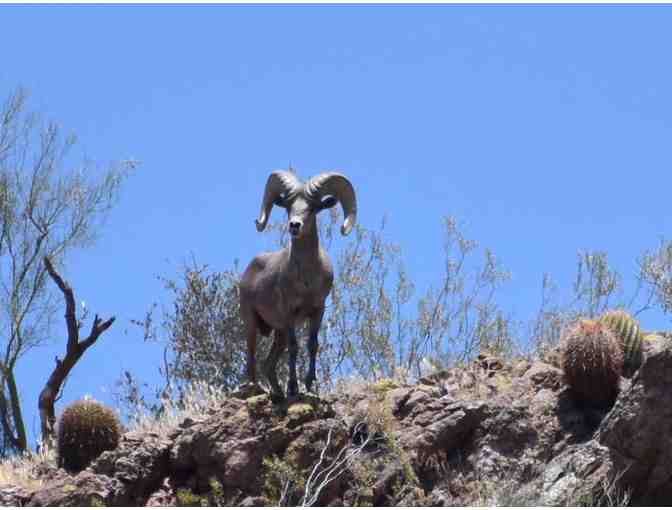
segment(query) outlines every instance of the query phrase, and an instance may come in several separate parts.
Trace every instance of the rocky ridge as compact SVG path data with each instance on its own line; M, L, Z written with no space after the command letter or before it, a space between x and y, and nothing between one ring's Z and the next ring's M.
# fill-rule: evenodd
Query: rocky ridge
M610 411L579 407L571 396L553 356L532 362L521 359L510 363L484 355L468 368L444 370L409 386L389 380L323 398L307 395L289 403L276 404L265 394L233 393L203 417L186 419L166 434L126 432L117 450L106 452L78 475L44 465L35 468L42 483L39 487L0 486L0 505L33 506L109 506L234 505L248 506L313 504L334 506L345 505L545 505L617 503L627 494L635 504L659 504L672 502L672 439L672 344L663 337L649 345L643 365L631 380L622 379L620 396Z

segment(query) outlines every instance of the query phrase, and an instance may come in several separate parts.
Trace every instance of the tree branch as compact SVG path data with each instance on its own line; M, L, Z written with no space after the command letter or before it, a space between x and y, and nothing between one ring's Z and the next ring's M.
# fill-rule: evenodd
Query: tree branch
M6 381L10 396L10 401L12 408L12 413L18 446L19 451L27 451L28 447L27 437L24 422L21 411L20 401L20 397L13 371L9 371L6 375Z
M48 273L63 293L66 301L66 309L65 318L68 331L67 351L76 349L79 339L79 334L76 317L74 293L72 289L55 270L49 258L45 255L44 259L44 263Z
M111 326L115 319L114 317L103 322L96 314L89 336L79 343L79 331L77 326L74 293L72 289L55 270L49 259L45 256L44 263L50 276L65 295L66 303L66 311L65 315L68 331L68 337L66 353L62 360L56 357L56 365L39 397L39 402L38 406L40 414L42 437L42 441L48 446L53 445L55 418L54 403L61 391L63 385L69 374L86 350L94 344L100 336L104 332Z
M86 339L79 343L79 346L84 350L94 343L95 343L99 336L104 332L112 325L115 320L114 316L107 320L103 322L96 314L94 320L89 336Z
M4 370L2 370L2 377L0 380L0 424L2 425L4 438L9 441L13 448L20 451L20 444L18 438L14 434L12 426L9 420L10 414L4 392L5 390L5 378L6 378Z

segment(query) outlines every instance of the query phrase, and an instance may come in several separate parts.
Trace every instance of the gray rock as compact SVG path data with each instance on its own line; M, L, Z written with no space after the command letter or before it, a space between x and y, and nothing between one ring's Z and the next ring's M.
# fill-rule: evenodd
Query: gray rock
M484 401L457 401L444 397L439 399L427 399L423 404L415 406L409 416L404 420L408 425L401 433L400 442L414 454L422 456L438 451L449 451L461 445L467 436L473 432L486 415L485 410L487 406Z
M542 502L543 506L592 506L600 503L604 492L605 485L609 480L609 475L611 466L609 452L607 448L594 441L571 447L550 462L543 473L543 481Z
M672 434L672 370L672 351L666 344L660 344L648 354L642 366L632 380L630 388L622 394L599 428L596 438L611 450L615 469L619 474L620 481L623 486L632 489L633 501L652 504L669 503L672 499Z
M525 372L524 377L537 387L557 390L562 386L563 382L562 380L563 374L562 370L551 365L540 361L537 361Z
M260 507L269 506L270 502L264 497L258 496L254 497L250 496L243 499L239 506L244 507Z
M4 486L0 488L0 507L21 507L26 506L31 497L31 492L26 488L18 486Z
M27 506L49 507L72 506L97 506L113 504L114 494L120 489L119 482L104 475L95 475L87 470L73 477L69 475L49 483L37 490L30 499Z

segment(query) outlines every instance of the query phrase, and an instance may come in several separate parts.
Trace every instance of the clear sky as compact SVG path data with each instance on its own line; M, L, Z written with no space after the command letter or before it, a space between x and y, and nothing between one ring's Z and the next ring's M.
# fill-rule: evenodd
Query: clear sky
M669 64L672 41L672 6L6 6L0 7L0 97L22 84L32 92L31 106L78 134L81 152L101 162L125 158L142 160L94 248L72 254L65 274L79 298L104 317L114 314L119 319L74 369L61 404L65 404L87 393L110 403L113 383L124 369L155 382L159 349L143 344L128 323L165 296L155 275L173 275L190 252L214 270L228 269L237 257L243 264L270 244L253 226L268 172L291 164L304 178L325 169L341 169L357 188L361 224L374 228L388 212L388 238L401 244L410 274L421 293L441 276L441 216L452 214L466 224L468 235L493 250L514 278L501 295L502 305L522 319L530 318L538 307L542 273L550 272L563 288L569 288L578 250L606 250L630 290L637 256L671 234L672 68ZM65 324L56 329L54 343L25 358L18 373L30 433L40 430L35 401L57 354L64 350ZM670 329L670 318L654 312L641 316L645 329Z

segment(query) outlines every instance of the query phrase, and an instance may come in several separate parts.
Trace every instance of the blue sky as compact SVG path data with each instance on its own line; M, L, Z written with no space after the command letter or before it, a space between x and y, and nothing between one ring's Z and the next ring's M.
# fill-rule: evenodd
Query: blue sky
M117 315L118 321L86 355L68 382L63 404L88 393L110 403L113 383L126 368L143 379L155 380L158 350L141 342L128 323L165 295L155 275L172 275L191 252L215 271L230 268L235 258L244 263L271 244L253 226L267 173L290 163L305 177L326 169L341 169L357 187L361 224L375 228L388 212L388 238L401 244L410 274L421 294L441 273L441 216L452 214L466 224L468 235L493 250L514 278L500 295L503 306L525 320L538 308L542 273L549 271L566 290L574 274L577 250L605 250L631 290L636 257L670 234L672 131L671 6L656 6L6 6L0 6L0 97L22 84L32 91L31 106L79 135L81 153L103 163L129 157L142 161L95 247L72 254L65 274L81 300L101 316ZM64 349L65 326L55 331L55 342L26 357L18 374L30 431L39 430L35 401L56 354ZM654 311L642 317L645 329L669 329L670 319Z

